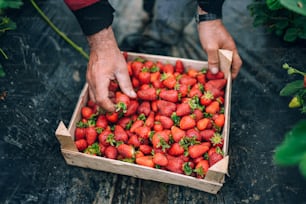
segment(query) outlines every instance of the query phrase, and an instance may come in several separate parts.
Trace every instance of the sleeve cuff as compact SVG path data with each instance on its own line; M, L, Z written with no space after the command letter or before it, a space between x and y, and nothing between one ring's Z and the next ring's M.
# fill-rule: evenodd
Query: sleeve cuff
M89 6L73 11L85 35L91 35L96 33L103 29L108 27L112 24L113 20L113 12L115 11L108 1L100 1L98 2L93 4Z
M225 0L197 0L200 8L208 13L214 14L218 17L216 18L222 18L222 8L224 1Z

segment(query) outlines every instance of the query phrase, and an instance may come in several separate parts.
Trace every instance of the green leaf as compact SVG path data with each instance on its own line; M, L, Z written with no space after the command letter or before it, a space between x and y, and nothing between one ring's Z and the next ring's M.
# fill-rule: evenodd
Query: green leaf
M306 16L306 0L280 0L280 4L287 8L288 9L296 13Z
M279 165L289 166L292 165L297 165L303 160L306 153L306 120L303 120L299 122L285 135L285 139L282 144L277 147L275 151L274 158L274 162Z
M302 80L298 80L291 82L287 84L286 85L280 92L280 96L292 96L296 94L299 90L304 88L304 81Z
M23 4L22 0L0 0L0 9L14 8L15 9L20 8Z
M299 169L302 175L306 178L306 155L305 153L299 165Z
M299 29L292 27L294 28L288 28L285 33L284 38L284 40L288 42L292 42L296 40L298 36L299 30Z

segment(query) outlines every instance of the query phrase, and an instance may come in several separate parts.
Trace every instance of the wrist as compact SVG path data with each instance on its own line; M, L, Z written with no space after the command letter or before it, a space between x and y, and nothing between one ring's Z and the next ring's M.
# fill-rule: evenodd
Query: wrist
M97 49L101 49L101 47L108 47L117 46L116 40L111 26L107 28L105 28L96 33L89 36L87 36L88 43L91 50Z

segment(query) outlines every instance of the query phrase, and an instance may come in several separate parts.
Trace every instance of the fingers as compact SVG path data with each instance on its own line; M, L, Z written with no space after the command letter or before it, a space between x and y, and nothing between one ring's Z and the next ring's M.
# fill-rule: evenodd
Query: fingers
M113 102L111 101L110 96L109 90L108 89L110 80L104 78L104 80L101 80L99 84L96 86L94 91L93 92L95 93L95 97L97 105L98 105L106 111L108 112L112 112L115 111L115 106Z
M214 74L216 74L219 70L219 63L218 48L214 49L208 49L206 50L208 58L208 69Z
M239 72L242 65L242 61L239 55L237 50L236 49L233 53L232 68L231 72L232 78L233 79L235 79L238 75Z
M117 81L118 81L120 88L124 94L125 93L128 96L132 98L136 98L136 94L133 88L130 77L128 73L128 70L126 66L127 65L120 67L116 73L115 73Z

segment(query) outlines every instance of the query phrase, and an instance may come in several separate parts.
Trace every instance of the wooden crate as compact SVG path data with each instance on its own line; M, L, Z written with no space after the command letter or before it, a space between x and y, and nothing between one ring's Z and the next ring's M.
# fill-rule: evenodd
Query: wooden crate
M86 103L88 99L88 86L86 83L81 93L77 104L68 127L68 129L62 121L59 124L55 134L61 146L61 152L67 164L80 167L126 175L138 178L185 186L210 193L215 194L220 190L223 185L228 169L229 158L228 153L230 118L231 83L231 78L230 71L232 56L232 52L225 50L219 50L220 68L224 72L227 79L227 83L225 93L225 115L226 119L222 134L224 141L224 145L223 150L225 154L224 158L211 167L209 169L204 179L200 179L163 170L146 167L117 160L110 159L98 156L94 156L79 152L74 143L74 133L76 124L81 118L81 109ZM171 57L134 53L128 53L129 60L141 56L149 60L173 63L173 65L178 58ZM207 68L207 62L180 58L183 62L185 67L193 66L193 68L200 69Z

